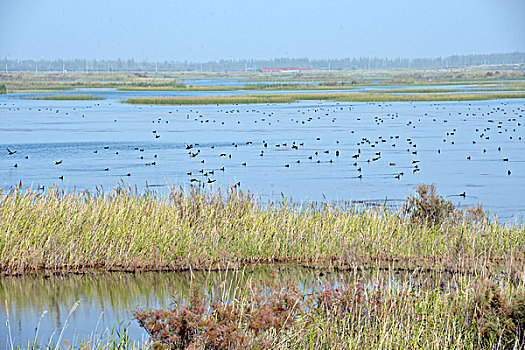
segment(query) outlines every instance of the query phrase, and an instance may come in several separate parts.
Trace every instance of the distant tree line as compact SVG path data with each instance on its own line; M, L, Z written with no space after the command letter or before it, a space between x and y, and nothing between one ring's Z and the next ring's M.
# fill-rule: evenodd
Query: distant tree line
M256 71L263 68L286 67L307 67L317 70L346 70L369 69L418 68L448 68L484 65L525 64L525 53L521 52L507 53L462 55L455 55L446 57L424 58L372 58L368 57L332 59L285 58L265 59L251 59L223 60L203 62L151 61L143 61L131 59L101 60L92 59L22 60L3 58L0 62L0 72L30 71L39 72L48 71L61 72L73 71L98 72L157 72L180 71Z

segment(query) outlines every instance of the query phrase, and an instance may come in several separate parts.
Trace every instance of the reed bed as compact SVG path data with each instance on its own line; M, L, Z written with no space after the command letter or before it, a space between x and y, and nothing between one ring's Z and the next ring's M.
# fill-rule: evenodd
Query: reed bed
M59 95L55 95L43 96L31 98L31 99L36 100L102 100L103 98L91 95L85 94L63 94Z
M511 276L522 276L525 262L525 229L523 225L503 225L487 219L476 221L461 218L432 224L415 224L404 212L384 210L362 210L337 204L309 205L294 204L285 200L266 204L247 194L231 190L226 193L195 188L187 192L174 189L169 197L158 196L153 193L138 194L129 188L119 187L109 193L65 192L50 188L45 194L17 189L0 194L0 270L5 274L19 274L37 271L71 271L95 268L106 270L160 270L215 269L238 266L286 262L343 269L359 266L405 266L409 268L429 267L435 269L470 272L495 271Z
M222 299L210 301L197 291L184 303L178 303L168 309L138 309L133 313L139 323L151 336L151 347L158 349L382 349L403 349L407 348L430 349L442 348L459 349L525 349L525 289L523 285L499 285L485 278L471 279L461 278L450 284L423 291L410 284L376 284L368 285L357 282L348 283L343 280L336 285L327 285L322 288L305 291L300 289L291 281L284 284L275 283L261 288L251 284L235 286L235 295L229 302Z
M450 88L394 88L390 89L379 89L370 91L370 93L390 94L397 93L404 93L408 94L421 93L429 94L442 93L465 92L466 89ZM466 91L479 91L475 87L470 89Z
M291 103L303 100L319 100L343 102L420 102L443 101L465 101L520 98L525 98L525 93L490 93L468 94L438 94L400 95L376 93L299 93L295 94L247 94L231 96L213 96L191 97L159 97L137 98L128 98L124 102L134 104L189 105L224 104L253 104L276 103Z

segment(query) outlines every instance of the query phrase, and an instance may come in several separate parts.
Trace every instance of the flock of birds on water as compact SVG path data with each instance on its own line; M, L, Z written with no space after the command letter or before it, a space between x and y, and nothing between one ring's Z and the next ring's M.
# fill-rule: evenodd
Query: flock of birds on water
M162 133L171 125L185 119L190 122L201 124L240 124L251 123L270 127L278 124L286 118L289 125L290 139L278 142L263 139L217 144L202 144L198 142L180 143L179 147L185 151L193 167L186 170L187 182L205 185L215 183L217 173L226 173L231 163L224 162L221 166L208 167L211 157L227 160L236 159L236 151L240 148L253 150L261 159L275 151L290 151L281 165L274 161L273 166L285 168L291 168L300 163L331 164L345 162L353 167L355 179L362 179L367 177L365 166L385 161L393 170L391 177L398 180L409 173L419 175L422 165L419 155L421 150L415 137L402 137L398 134L388 133L389 127L385 126L389 120L398 120L401 116L394 111L382 116L362 116L352 113L354 107L339 103L335 105L324 105L304 107L281 115L277 106L273 109L250 109L246 106L226 109L217 108L211 116L206 116L207 110L200 111L194 107L181 109L175 107L165 117L151 119L150 128L152 142L162 142ZM406 122L406 130L419 128L422 120L435 124L440 123L444 125L458 119L476 118L476 122L468 125L474 128L476 137L471 139L472 145L465 157L467 161L482 157L486 153L497 154L501 162L509 162L509 157L505 155L505 149L500 145L494 145L488 141L497 134L503 134L510 140L521 141L518 131L521 126L525 107L516 107L508 109L505 102L499 102L489 108L469 105L460 112L450 112L447 118L435 118L429 109L417 117L411 116ZM313 136L307 140L303 132L300 140L292 138L294 129L322 120L338 128L338 118L351 118L355 121L345 133L357 141L350 145L342 133L332 140L322 142L321 136ZM440 155L446 152L446 148L455 146L458 127L456 121L455 127L445 128L440 144L433 151ZM360 126L364 118L373 118L376 130L386 131L382 135L358 137L356 133L364 133ZM137 146L134 150L137 158L147 167L153 167L163 163L157 153L149 160L145 155L145 147ZM384 160L394 152L408 154L410 159L406 164ZM92 153L111 152L118 156L120 152L113 143L100 149L93 149ZM20 155L15 145L5 147L8 156ZM60 168L68 159L54 159L51 164ZM251 165L247 160L240 160L236 166L247 167ZM24 164L19 161L12 164L13 168L23 168ZM433 107L444 110L446 106L436 103ZM51 111L52 108L32 108L38 111ZM109 172L111 163L99 170ZM512 171L509 166L505 174L511 177ZM308 134L314 133L317 127L313 125ZM388 107L392 105L376 103L380 107ZM232 187L236 188L242 185L237 181ZM133 172L127 172L124 176L131 177ZM37 189L44 190L45 186L40 184ZM465 197L467 192L461 192L459 196ZM29 155L23 155L24 160L29 160ZM249 137L251 133L239 130ZM61 175L57 178L63 181L65 175ZM501 114L499 118L493 118L494 114ZM52 110L58 114L60 109ZM225 118L216 118L221 114ZM330 143L333 147L325 147Z

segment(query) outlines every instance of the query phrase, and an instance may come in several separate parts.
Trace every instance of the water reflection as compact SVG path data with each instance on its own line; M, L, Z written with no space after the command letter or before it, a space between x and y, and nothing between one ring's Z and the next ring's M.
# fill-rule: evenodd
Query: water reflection
M359 282L370 288L380 285L392 288L405 288L409 286L417 289L434 288L438 283L451 280L451 275L436 273L410 273L406 271L357 270L341 272L334 272L290 266L269 266L235 271L202 271L127 273L89 273L82 275L74 275L47 277L41 276L0 277L0 299L5 300L9 313L11 332L15 344L22 346L34 338L37 326L39 332L38 339L42 342L55 341L64 328L63 339L71 343L83 339L96 338L105 333L110 333L113 328L119 325L129 326L131 340L141 341L146 338L145 332L137 326L130 316L130 312L137 307L165 307L174 302L181 304L186 301L193 288L197 288L214 301L221 300L227 302L243 293L251 286L277 282L295 281L300 289L307 292L320 289L324 286ZM3 324L0 328L0 338L3 343L9 336L7 328ZM0 319L7 320L7 311L4 307L0 312ZM66 320L71 309L78 300L78 308L70 315L66 326Z

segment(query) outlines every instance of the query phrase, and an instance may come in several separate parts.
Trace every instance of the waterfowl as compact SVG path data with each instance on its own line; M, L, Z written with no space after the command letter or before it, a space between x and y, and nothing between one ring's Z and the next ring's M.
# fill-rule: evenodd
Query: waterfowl
M14 151L10 150L7 146L6 148L7 150L9 155L12 155L16 153L18 151Z

